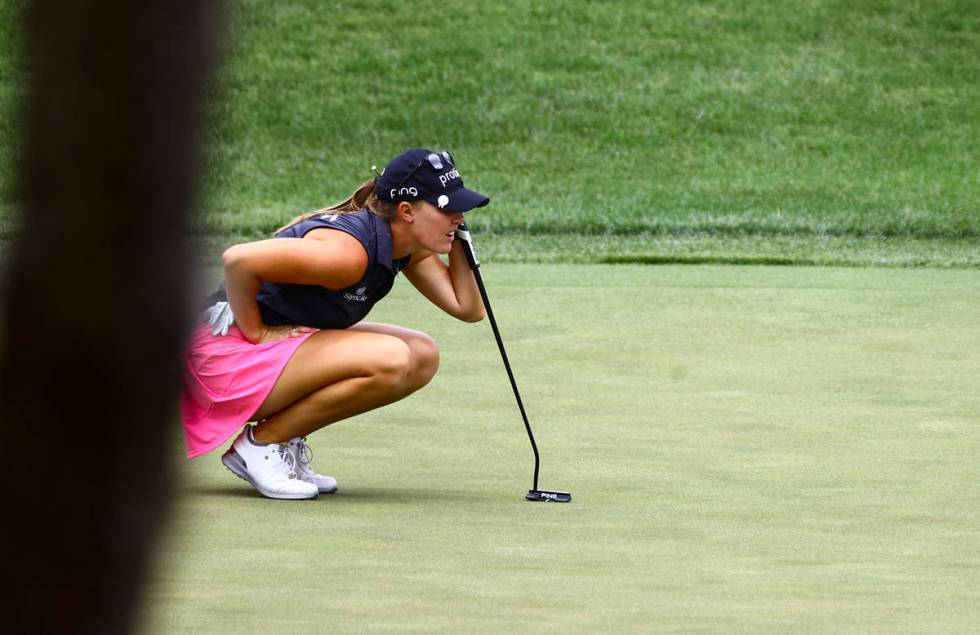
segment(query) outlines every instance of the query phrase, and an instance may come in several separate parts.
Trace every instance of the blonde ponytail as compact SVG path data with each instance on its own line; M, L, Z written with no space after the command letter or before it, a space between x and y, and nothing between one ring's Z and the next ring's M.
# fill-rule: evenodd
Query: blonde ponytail
M381 200L376 196L375 179L366 181L352 194L347 199L328 207L303 214L296 217L286 224L275 231L273 235L277 235L295 225L299 223L317 216L330 213L347 213L359 211L366 208L375 215L390 223L396 216L396 204L391 202Z

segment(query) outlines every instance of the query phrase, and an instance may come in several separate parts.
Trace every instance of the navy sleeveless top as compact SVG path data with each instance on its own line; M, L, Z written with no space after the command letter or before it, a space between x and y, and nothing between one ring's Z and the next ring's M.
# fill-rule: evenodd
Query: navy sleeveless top
M392 242L390 224L365 209L358 212L338 213L326 213L301 222L281 232L275 238L301 238L313 229L326 228L345 232L358 240L366 250L368 261L366 272L360 280L347 288L332 290L321 286L262 282L257 299L263 323L271 326L296 324L324 329L345 329L363 320L376 302L388 294L398 273L409 263L411 256L392 261ZM208 300L222 299L215 294ZM224 296L224 283L219 292Z

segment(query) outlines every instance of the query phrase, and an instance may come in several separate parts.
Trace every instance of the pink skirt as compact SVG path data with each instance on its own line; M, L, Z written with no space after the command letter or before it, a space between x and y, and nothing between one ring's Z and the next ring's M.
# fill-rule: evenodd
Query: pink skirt
M195 330L186 357L185 375L180 397L180 404L188 459L195 458L220 446L242 428L267 398L289 360L301 344L314 333L261 344L251 344L236 326L232 324L227 336L211 336L209 324L203 323Z

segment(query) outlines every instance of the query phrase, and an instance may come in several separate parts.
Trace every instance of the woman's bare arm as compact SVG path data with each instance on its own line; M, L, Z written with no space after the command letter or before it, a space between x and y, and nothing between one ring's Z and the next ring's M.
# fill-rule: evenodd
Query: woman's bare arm
M341 231L321 229L312 231L304 238L278 238L236 245L225 251L223 255L226 291L238 327L249 341L256 342L262 339L266 328L261 319L257 299L260 282L269 282L316 285L332 289L339 289L352 285L362 278L367 269L368 257L364 248L356 238Z
M457 240L451 248L448 265L434 253L430 252L419 254L413 257L412 263L404 269L405 275L420 292L434 304L458 319L470 322L480 321L485 315L485 309L473 274L466 259L462 244Z

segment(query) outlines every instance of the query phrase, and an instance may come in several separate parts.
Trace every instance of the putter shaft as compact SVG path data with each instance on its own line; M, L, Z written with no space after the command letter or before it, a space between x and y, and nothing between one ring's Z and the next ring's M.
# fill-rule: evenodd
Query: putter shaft
M469 241L462 240L466 256L476 281L485 308L509 379L533 450L535 462L533 477L533 488L527 498L531 500L531 492L538 492L538 481L540 462L540 456L535 440L505 349L488 297L479 267L480 263ZM463 223L458 229L468 233L467 227Z
M505 349L489 300L479 268L479 261L471 242L468 230L464 223L458 226L464 237L459 238L463 243L464 251L478 287L496 341L521 414L534 455L533 489L528 492L525 497L527 501L552 502L559 502L566 503L571 501L571 493L539 490L538 481L540 462L540 455Z

